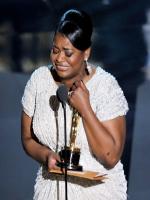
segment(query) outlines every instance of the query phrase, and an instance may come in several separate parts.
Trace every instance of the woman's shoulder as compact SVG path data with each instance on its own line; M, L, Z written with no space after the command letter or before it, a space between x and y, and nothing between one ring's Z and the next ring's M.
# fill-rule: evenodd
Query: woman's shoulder
M31 74L31 77L29 78L36 80L41 79L39 80L44 79L47 77L51 77L49 76L50 72L50 67L48 64L47 66L45 65L46 66L41 66L36 68Z
M34 76L39 75L43 75L41 74L49 73L50 69L50 66L48 65L42 65L44 66L40 66L35 69L32 73L32 75L36 75Z
M100 83L100 84L105 86L103 87L105 87L110 84L113 83L117 83L117 81L115 77L110 73L105 70L102 64L96 65L97 64L92 65L94 64L91 65L90 63L90 67L95 69L95 75L94 73L93 78L94 82Z

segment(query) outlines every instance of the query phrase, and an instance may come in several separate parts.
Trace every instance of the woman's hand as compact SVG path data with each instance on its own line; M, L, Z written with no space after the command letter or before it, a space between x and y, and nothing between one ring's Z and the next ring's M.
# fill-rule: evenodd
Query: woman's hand
M57 162L60 162L60 158L58 154L57 154L51 150L48 155L47 160L48 169L50 170L53 169L61 169L57 166Z
M89 92L84 83L82 82L84 81L75 81L73 85L71 89L72 89L72 91L70 95L69 96L69 101L72 107L74 107L81 115L85 113L83 112L88 109L89 108L90 108Z

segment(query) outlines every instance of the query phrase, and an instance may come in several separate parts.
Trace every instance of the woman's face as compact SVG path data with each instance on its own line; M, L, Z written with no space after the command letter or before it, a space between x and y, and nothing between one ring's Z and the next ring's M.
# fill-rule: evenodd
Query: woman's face
M63 35L60 33L56 33L55 38L54 36L53 46L51 52L51 61L56 71L58 76L64 81L71 80L74 82L76 80L81 80L83 77L85 73L85 67L84 60L87 59L87 52L85 51L81 51L75 48L71 43L68 38Z

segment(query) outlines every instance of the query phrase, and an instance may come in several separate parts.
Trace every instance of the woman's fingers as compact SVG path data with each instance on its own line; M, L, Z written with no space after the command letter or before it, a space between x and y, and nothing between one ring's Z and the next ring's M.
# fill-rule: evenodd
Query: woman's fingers
M57 162L60 162L60 158L59 155L53 152L52 151L48 157L48 167L50 170L53 169L59 169L58 165L57 167Z
M76 90L80 87L84 89L86 89L86 87L83 81L81 80L79 81L75 81L72 86L71 89L71 91L75 91Z
M81 80L81 86L83 90L87 90L85 83L84 84L83 80Z

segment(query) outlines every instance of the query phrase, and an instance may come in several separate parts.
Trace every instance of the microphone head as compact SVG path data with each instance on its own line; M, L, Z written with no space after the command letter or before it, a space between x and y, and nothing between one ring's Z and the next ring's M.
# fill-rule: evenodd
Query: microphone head
M57 112L58 111L60 102L59 101L56 95L52 95L49 100L49 102L51 109L55 112Z
M58 87L60 88L58 88L56 93L58 98L62 103L63 104L65 104L67 102L68 96L68 91L67 87L63 84Z

